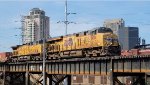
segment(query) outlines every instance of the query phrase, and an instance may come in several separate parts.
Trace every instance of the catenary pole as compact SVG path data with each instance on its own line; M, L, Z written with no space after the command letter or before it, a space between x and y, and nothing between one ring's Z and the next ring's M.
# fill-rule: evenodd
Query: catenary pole
M65 32L67 36L67 32L68 22L67 15L68 17L67 6L67 0L65 2L65 22L66 32Z
M46 52L45 47L46 37L46 33L44 29L43 30L43 41L42 39L43 43L43 85L46 85L46 79L45 66L46 53L45 50Z

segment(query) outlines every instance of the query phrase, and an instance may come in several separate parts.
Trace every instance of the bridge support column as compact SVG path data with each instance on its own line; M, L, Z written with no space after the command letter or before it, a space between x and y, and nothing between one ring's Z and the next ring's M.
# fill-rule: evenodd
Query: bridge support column
M110 72L110 85L115 85L115 81L114 77L113 72Z
M5 71L1 72L0 73L0 85L5 85L5 78L6 80L5 75Z
M110 65L110 85L115 85L114 80L113 67L113 60L111 58Z
M68 77L67 80L68 83L66 84L71 85L71 75L66 76Z
M25 85L30 85L30 80L29 82L30 79L28 70L25 74Z
M49 81L49 85L52 85L53 79L52 80L52 75L48 75Z
M6 75L5 77L5 71L3 71L3 85L5 85L5 79Z
M146 73L145 74L145 85L150 85L150 74Z
M145 83L146 85L150 85L150 74L146 73L145 74Z
M145 72L145 84L147 85L147 74Z

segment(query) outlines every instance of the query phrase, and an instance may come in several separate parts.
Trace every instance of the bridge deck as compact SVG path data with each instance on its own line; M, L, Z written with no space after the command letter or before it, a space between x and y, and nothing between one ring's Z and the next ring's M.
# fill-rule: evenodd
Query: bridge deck
M116 56L114 57L100 58L96 58L80 59L60 60L46 61L46 72L49 74L62 74L81 75L79 74L85 75L83 74L92 75L109 75L111 71L112 72L133 73L146 73L150 72L150 56L134 56L126 57L120 56ZM25 72L27 71L33 73L42 72L42 62L40 61L36 62L32 62L14 63L0 63L0 71L13 72Z

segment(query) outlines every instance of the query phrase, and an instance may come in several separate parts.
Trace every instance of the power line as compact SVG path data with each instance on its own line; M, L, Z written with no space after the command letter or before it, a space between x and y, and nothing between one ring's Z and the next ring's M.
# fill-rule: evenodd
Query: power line
M67 8L68 4L67 6L67 0L65 2L65 20L64 21L59 21L56 23L62 23L63 22L65 25L66 30L65 28L65 33L67 36L68 24L72 23L76 24L77 23L68 21L68 15L73 14L77 14L75 13L68 13L68 6Z

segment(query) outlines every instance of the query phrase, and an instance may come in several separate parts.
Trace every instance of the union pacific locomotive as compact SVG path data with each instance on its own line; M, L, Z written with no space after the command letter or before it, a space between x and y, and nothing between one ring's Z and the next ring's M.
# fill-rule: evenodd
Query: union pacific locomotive
M71 34L69 35L52 38L48 39L45 44L46 54L46 59L60 59L73 58L90 57L102 57L116 55L120 55L121 52L120 47L117 36L114 34L110 28L100 27L94 29L78 33ZM29 44L13 46L12 48L13 50L13 54L12 59L17 60L42 60L42 43L29 43Z

